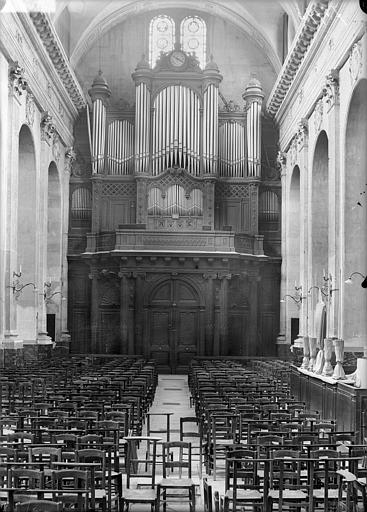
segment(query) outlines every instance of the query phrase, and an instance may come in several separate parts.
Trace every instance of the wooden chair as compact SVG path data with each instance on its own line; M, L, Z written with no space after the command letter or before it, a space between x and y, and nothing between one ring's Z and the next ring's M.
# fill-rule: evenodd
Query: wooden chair
M53 495L56 500L63 504L65 508L76 507L79 512L87 512L93 508L94 500L94 482L91 481L90 476L90 472L76 469L63 469L59 470L53 471L52 476L52 486L55 491ZM79 492L75 494L76 488L78 491L85 490L85 493ZM106 511L106 507L102 507L102 511ZM89 493L91 494L90 499L89 498Z
M186 441L191 442L192 448L192 455L193 461L197 460L199 464L199 476L201 479L203 456L203 443L201 427L200 421L195 417L180 417L180 441ZM196 439L199 441L194 445L192 441ZM194 459L195 456L198 459Z
M339 462L343 463L343 458L339 458L339 453L335 450L325 449L312 451L310 454L311 459L309 479L310 483L310 512L317 510L329 510L329 505L335 508L340 498L340 490L338 472L340 468Z
M9 487L18 489L14 497L14 503L22 502L38 498L37 489L43 489L45 486L45 476L44 472L36 469L17 467L9 469ZM24 494L22 493L22 489L24 489Z
M225 512L241 510L246 506L252 506L254 511L258 511L262 510L264 499L264 492L258 472L258 459L256 459L256 451L245 449L235 449L228 452L226 462L225 490L223 510Z
M270 476L268 498L268 510L272 511L274 503L277 503L278 511L290 510L300 512L305 510L310 512L309 489L302 485L300 475L301 473L300 468L301 456L300 452L293 450L276 450L272 455L272 460L270 464Z
M158 493L158 511L161 500L163 503L163 510L166 511L167 505L167 501L180 500L188 499L190 512L195 512L195 485L192 479L192 460L191 443L179 441L171 441L162 444L163 464L163 479L159 482L157 487ZM187 491L187 494L177 494L177 490Z
M207 473L210 474L213 470L213 479L216 480L219 460L225 461L226 449L235 443L238 429L238 421L239 417L237 413L226 410L227 411L213 411L209 417L209 426L207 435L206 456Z
M54 502L46 500L30 500L25 502L17 504L15 508L15 512L63 512L63 506L61 502Z
M151 505L151 512L158 512L158 494L155 485L156 471L157 449L157 444L161 439L156 437L142 436L126 436L127 446L126 469L126 489L122 490L121 511L128 510L130 504L140 504ZM141 453L145 453L145 458L139 457L138 448L140 449ZM144 479L147 484L142 484Z
M212 487L208 482L207 477L203 477L203 496L204 512L213 512L213 496Z

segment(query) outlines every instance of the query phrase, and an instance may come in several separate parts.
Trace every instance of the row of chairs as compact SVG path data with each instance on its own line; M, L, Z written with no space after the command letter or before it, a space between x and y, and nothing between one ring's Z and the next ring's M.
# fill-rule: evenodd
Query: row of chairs
M365 486L367 471L365 466L367 446L357 444L358 433L339 432L334 421L322 419L317 411L307 411L304 404L292 397L284 362L270 369L268 363L258 362L246 365L231 361L194 361L190 369L189 380L192 396L192 404L195 408L202 437L207 474L216 481L218 474L225 477L225 493L220 497L218 492L209 500L211 490L208 480L204 480L204 495L207 503L223 510L240 510L245 506L254 506L254 510L271 511L275 505L278 510L287 510L285 502L290 510L324 510L325 500L328 508L328 491L332 490L330 503L334 506L345 502L348 511L359 506L365 506ZM275 467L282 467L282 485L278 479L274 479ZM338 457L339 467L334 459L332 468L328 466L328 455ZM242 499L237 501L237 489ZM245 461L237 460L240 454ZM291 458L289 468L285 463ZM284 494L279 486L284 485ZM295 488L287 488L288 483Z
M15 510L15 498L22 501L32 495L32 487L36 487L37 501L48 501L44 498L58 502L56 506L64 510L71 493L79 503L72 505L83 511L94 510L95 505L100 511L123 510L122 473L125 469L127 444L126 437L141 434L146 415L153 400L157 381L157 374L154 362L138 358L118 358L111 360L95 357L81 357L77 356L31 366L10 372L4 372L0 380L1 413L0 420L0 460L3 466L1 491L9 502L11 510ZM24 477L22 486L17 487L13 479L14 471L20 470L38 472L39 478L28 479ZM55 491L54 484L63 470L66 488Z

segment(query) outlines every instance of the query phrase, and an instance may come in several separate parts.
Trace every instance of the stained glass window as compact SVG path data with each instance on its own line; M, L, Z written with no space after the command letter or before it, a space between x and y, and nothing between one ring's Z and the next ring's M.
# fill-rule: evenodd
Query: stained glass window
M149 46L150 55L149 56L149 60L151 67L154 67L162 51L165 53L172 51L174 47L175 35L175 23L171 17L164 15L160 15L153 18L150 23Z
M203 19L196 16L184 18L181 24L181 46L183 50L188 53L194 53L200 64L201 68L204 68L206 64L206 25Z

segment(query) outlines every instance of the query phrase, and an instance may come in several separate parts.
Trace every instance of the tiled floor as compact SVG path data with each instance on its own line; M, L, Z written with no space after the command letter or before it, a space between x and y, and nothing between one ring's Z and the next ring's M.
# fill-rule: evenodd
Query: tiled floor
M158 385L156 390L155 399L152 406L149 411L152 414L151 419L151 430L158 430L166 426L166 416L160 415L163 413L171 413L170 418L170 426L171 440L179 440L180 422L180 417L195 416L194 408L190 408L190 393L187 382L187 375L168 375L159 375ZM199 462L196 457L192 467L193 473L193 480L197 484L196 505L196 512L204 512L203 501L201 472ZM167 508L167 512L185 512L190 510L188 504L183 501L168 503ZM216 482L212 482L210 477L208 479L213 486L213 490L219 490L221 494L223 491L223 478L218 478ZM137 504L130 507L132 512L149 511L150 507L146 507ZM157 481L159 481L162 473L162 469L160 464L158 464L157 471ZM146 424L142 434L146 435ZM197 439L192 438L192 441L197 443ZM161 434L164 441L165 439L165 434ZM160 436L154 432L153 436ZM160 414L154 417L154 413Z

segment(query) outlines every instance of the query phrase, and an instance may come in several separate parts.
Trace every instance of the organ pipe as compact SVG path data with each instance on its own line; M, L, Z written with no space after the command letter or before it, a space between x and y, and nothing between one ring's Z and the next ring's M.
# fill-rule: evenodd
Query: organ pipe
M97 174L104 172L105 160L106 125L106 108L111 92L106 81L102 75L102 71L99 71L98 75L94 80L91 89L88 91L93 103L92 116L92 132L91 136L92 140L91 149L92 173Z
M260 83L254 76L250 81L245 90L243 97L246 102L247 110L247 123L246 130L247 148L248 170L249 177L260 176L261 172L261 111L262 101L264 97Z
M136 137L135 142L135 171L138 173L147 172L149 165L149 156L150 148L149 150L150 130L150 93L147 85L144 81L136 86L136 101L135 124Z
M121 121L114 121L109 125L108 130L107 153L108 171L110 175L125 175L132 174L133 170L134 154L134 128L133 124L125 120Z
M155 133L152 138L152 175L158 175L168 168L176 166L187 169L193 175L199 175L200 151L200 99L196 93L189 88L181 85L174 85L165 88L159 92L155 98L153 108L153 125Z
M219 128L219 143L218 158L219 166L218 170L221 177L236 177L241 178L247 176L247 164L245 138L246 139L244 125L232 119L223 122Z

